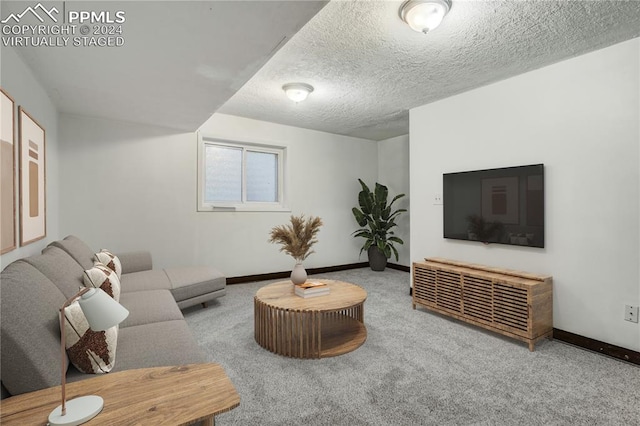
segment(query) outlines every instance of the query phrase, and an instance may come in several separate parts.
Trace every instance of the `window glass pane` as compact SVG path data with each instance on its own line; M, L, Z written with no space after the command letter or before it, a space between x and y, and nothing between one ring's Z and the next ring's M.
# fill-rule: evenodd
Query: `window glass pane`
M246 156L246 180L247 178L246 190L247 201L260 202L278 202L277 176L278 168L278 161L277 154L251 151L247 151Z
M242 201L242 148L222 147L208 144L205 148L205 202L228 201Z

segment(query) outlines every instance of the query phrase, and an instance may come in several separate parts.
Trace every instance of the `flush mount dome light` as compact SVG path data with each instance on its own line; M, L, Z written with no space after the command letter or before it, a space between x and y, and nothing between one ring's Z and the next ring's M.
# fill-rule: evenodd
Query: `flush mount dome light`
M402 4L399 11L400 17L404 21L414 30L418 32L426 33L434 29L439 26L445 16L449 11L451 7L451 0L410 0Z
M282 88L285 92L288 98L297 103L305 100L308 96L308 95L314 91L314 89L311 85L303 83L290 83L282 86Z

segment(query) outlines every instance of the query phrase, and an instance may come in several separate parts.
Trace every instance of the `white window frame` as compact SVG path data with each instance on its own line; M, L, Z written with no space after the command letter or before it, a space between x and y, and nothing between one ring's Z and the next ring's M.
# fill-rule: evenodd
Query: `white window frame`
M209 136L198 133L198 203L197 210L204 212L255 211L282 211L287 212L291 211L287 202L287 147L263 143L228 140ZM205 148L209 145L215 145L225 147L242 149L242 201L236 202L205 202L205 163L206 159ZM278 163L277 202L246 201L246 182L245 175L246 155L247 151L270 153L277 155Z

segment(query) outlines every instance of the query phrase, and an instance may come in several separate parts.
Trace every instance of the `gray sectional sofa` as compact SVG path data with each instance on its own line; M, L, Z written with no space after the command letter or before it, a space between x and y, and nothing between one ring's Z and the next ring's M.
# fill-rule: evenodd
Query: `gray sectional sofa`
M83 271L93 266L95 252L77 237L70 236L62 240L53 242L38 255L18 260L7 266L0 275L0 291L1 309L0 372L4 396L24 393L60 384L60 329L58 321L59 310L67 299L73 296L83 284ZM153 269L149 252L116 253L122 264L121 290L120 303L131 312L119 328L115 366L112 372L137 368L205 362L206 358L189 330L181 311L185 307L201 304L225 294L226 278L212 267L191 267L168 269ZM74 381L94 376L81 373L70 364L67 374L67 381Z

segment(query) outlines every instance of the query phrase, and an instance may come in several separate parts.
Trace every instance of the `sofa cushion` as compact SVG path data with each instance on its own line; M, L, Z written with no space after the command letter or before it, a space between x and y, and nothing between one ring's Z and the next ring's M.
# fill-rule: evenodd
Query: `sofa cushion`
M118 327L116 326L110 328L105 331L95 331L91 330L78 301L75 301L65 309L65 345L69 359L74 366L81 372L93 374L106 373L112 370L115 360L118 332Z
M120 301L121 286L120 281L116 273L103 264L98 263L92 268L84 271L84 286L89 287L100 288L117 301Z
M140 291L164 289L168 290L171 289L171 284L164 270L149 270L126 274L121 275L121 288L123 293L126 292Z
M119 329L118 356L117 362L112 372L138 368L174 365L205 362L206 358L194 338L185 320L174 320L141 325L123 328Z
M211 267L202 266L200 267L187 267L164 269L171 283L171 291L176 301L178 302L211 293L218 290L224 289L226 285L226 278L218 271Z
M118 253L118 257L121 263L122 269L122 273L124 274L142 271L152 270L152 260L150 252L146 251L136 251L132 252Z
M65 302L66 298L58 288L44 275L33 266L20 260L7 266L0 276L0 316L1 338L0 355L2 382L8 391L13 395L19 394L53 386L60 384L60 365L61 361L60 344L59 310Z
M68 253L76 262L80 264L83 270L91 268L94 262L94 251L86 244L82 240L72 235L70 235L62 240L53 242L49 245L57 247Z
M118 278L120 278L122 274L122 268L121 263L118 257L106 249L102 249L102 250L94 255L97 261L105 265L112 270L117 274Z
M80 288L84 286L83 279L83 268L71 257L63 250L57 247L49 246L43 250L41 255L28 257L23 260L33 266L37 269L59 288L66 298L70 298L78 292Z
M127 327L165 321L185 319L182 314L171 294L168 290L149 290L147 291L122 293L120 303L129 311L129 315L120 325L120 330Z

